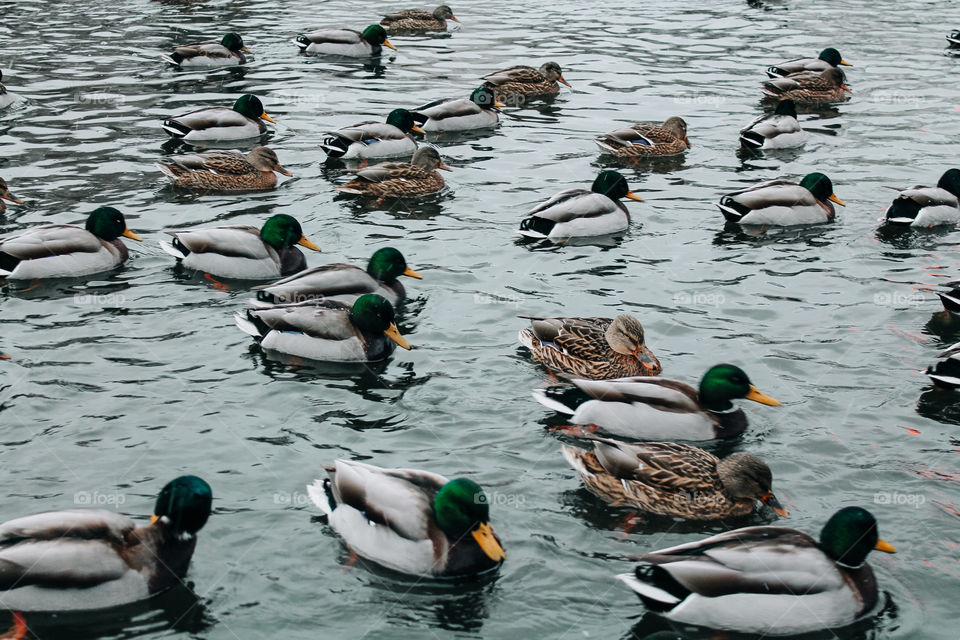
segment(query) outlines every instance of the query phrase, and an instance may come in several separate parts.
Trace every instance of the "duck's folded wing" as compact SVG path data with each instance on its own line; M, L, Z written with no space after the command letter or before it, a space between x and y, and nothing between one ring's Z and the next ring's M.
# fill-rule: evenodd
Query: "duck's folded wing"
M765 182L740 191L728 194L733 199L751 209L760 209L766 207L777 206L790 207L816 205L817 201L809 190L784 178L771 181Z
M203 56L213 58L227 58L231 56L231 51L219 43L213 42L208 42L179 46L174 49L175 53L179 54L185 58Z
M447 99L438 101L412 111L413 115L421 114L435 120L442 120L450 118L471 116L482 112L482 110L477 104L470 100L465 98L459 99Z
M485 80L494 85L499 85L511 82L537 83L545 81L545 78L538 70L528 66L520 65L494 72L481 77Z
M172 117L172 119L192 129L203 129L217 127L243 126L249 123L250 119L230 108L222 107L212 107Z
M803 87L811 87L823 82L820 73L801 71L787 76L770 79L764 82L764 86L775 90L778 92L786 91Z
M83 540L76 538L62 538L57 540L24 542L0 549L0 590L35 585L57 588L82 588L121 578L130 569L114 545L102 540Z
M211 252L230 257L237 257L253 259L263 259L272 257L269 248L260 238L258 229L251 226L230 226L206 229L195 229L167 232L177 238L181 244L193 253L202 253Z
M667 411L702 411L697 390L691 386L675 380L652 377L634 377L604 380L573 379L569 381L592 398L606 402L639 403L648 404Z
M598 347L605 351L609 350L605 335L605 328L586 322L567 322L562 325L560 332L553 341L563 352L575 357L585 359L596 358Z
M958 198L954 195L946 190L938 187L916 187L914 188L905 190L900 193L900 198L908 198L912 200L922 207L937 206L958 206Z
M548 200L533 208L528 214L558 222L562 222L586 216L599 215L613 211L618 206L611 199L604 195L583 189L569 189L556 194Z
M98 253L102 247L101 241L92 234L79 227L68 225L45 225L5 239L0 239L0 252L7 254L21 260L39 259L56 255L64 255L74 253Z
M639 481L663 491L688 491L720 489L713 480L716 473L716 459L709 455L702 455L696 448L683 444L660 442L632 445L613 441L600 441L595 443L595 453L603 468L618 478Z
M135 528L135 523L129 518L111 511L88 509L75 509L58 511L44 512L11 520L0 524L0 546L26 540L53 540L65 537L85 539L103 539L121 543L128 533Z
M282 299L290 299L294 294L305 295L316 294L333 295L350 292L376 292L376 282L364 269L348 264L335 263L304 270L270 284L251 287L256 291L265 291Z
M315 44L322 44L326 43L339 44L356 44L361 42L361 35L358 31L347 29L337 29L335 30L321 30L305 34L305 37Z
M435 20L433 14L427 11L423 10L410 9L385 15L381 22L390 22L408 19L423 20Z
M230 152L213 152L202 154L193 154L171 157L170 162L189 171L206 171L222 175L242 175L249 172L250 166L241 154Z
M280 305L266 309L249 309L248 314L257 316L266 326L275 331L303 333L311 337L326 340L347 340L358 336L357 330L349 320L349 306L335 301L323 301L297 304Z
M354 142L360 142L380 140L396 140L408 137L401 130L394 126L386 123L372 121L357 124L327 133Z
M411 180L424 177L425 172L419 168L406 163L398 162L385 162L355 171L358 178L366 181L375 183L393 179L404 179Z
M649 137L643 132L631 127L627 127L609 132L597 137L596 140L614 147L619 147L635 145L648 146L655 146L655 141Z

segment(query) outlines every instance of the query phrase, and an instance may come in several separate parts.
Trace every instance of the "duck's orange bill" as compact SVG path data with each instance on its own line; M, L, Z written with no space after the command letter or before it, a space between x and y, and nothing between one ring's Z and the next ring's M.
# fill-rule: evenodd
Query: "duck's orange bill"
M288 177L292 177L292 173L291 173L284 168L279 166L276 169L277 172L283 175Z
M269 115L266 114L266 112L263 112L260 117L262 119L272 123L276 124L276 121L272 119Z
M849 88L844 84L842 84L841 87L842 90L847 92L849 93L853 93L851 89Z
M241 51L245 52L246 53L251 53L250 49L246 46L245 45L241 47Z
M502 562L506 556L505 551L497 540L489 523L482 523L470 533L486 555L495 562Z
M558 81L568 87L571 87L571 85L561 76L558 77Z
M772 492L769 492L760 499L764 504L770 507L781 517L788 517L788 512L781 504Z
M160 517L155 514L151 516L150 520L150 524L152 525L157 523L160 519Z
M391 49L396 51L398 49L393 45L389 42L390 41L385 39L383 43L383 45Z
M781 403L775 399L763 393L753 385L750 385L750 389L745 398L768 406L781 406Z
M142 241L142 238L130 230L126 228L121 235L124 237L137 241Z
M896 551L895 547L889 543L881 539L879 539L874 548L876 550L888 553L895 553Z
M833 202L842 206L845 206L845 202L838 198L835 194L831 194L828 199L829 200Z
M17 204L23 204L23 201L21 199L17 198L12 194L8 192L0 193L0 199L4 199Z
M640 202L644 201L641 197L637 196L630 191L629 190L625 197L632 200Z
M449 19L452 21L459 23L462 22L456 18L457 17L451 16Z
M839 64L843 66L850 66L852 67L853 65L847 61L842 59Z
M8 354L0 352L0 360L10 360L11 358Z
M389 327L384 332L388 338L399 346L407 350L412 349L411 345L405 340L394 323L391 323Z
M492 106L499 108L503 108L507 106L506 104L498 101L495 101L494 105Z
M319 252L322 250L303 235L302 235L301 239L297 243L297 244L305 247L312 250Z
M422 276L408 265L402 275L418 279L422 279Z
M441 170L443 170L451 172L453 171L452 169L446 166L441 163L437 168Z

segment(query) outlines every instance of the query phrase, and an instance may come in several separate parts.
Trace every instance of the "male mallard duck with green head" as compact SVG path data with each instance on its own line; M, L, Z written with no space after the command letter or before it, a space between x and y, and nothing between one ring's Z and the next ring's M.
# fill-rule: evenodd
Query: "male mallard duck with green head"
M796 106L793 100L786 99L779 102L773 114L763 114L753 119L747 126L740 130L739 137L741 148L747 150L763 149L767 150L791 148L801 146L806 142L807 134L802 128L797 118Z
M885 212L886 223L924 228L948 224L956 224L960 219L960 170L952 167L943 174L935 187L916 186L902 191Z
M206 42L177 46L171 55L162 55L162 60L183 68L198 68L242 65L247 61L244 53L250 52L243 42L241 36L235 33L228 33L218 42Z
M499 108L505 105L496 101L493 91L486 87L479 87L472 92L468 98L445 98L411 110L413 117L425 132L457 132L495 127L499 122Z
M17 204L23 204L22 200L14 196L9 190L7 183L0 177L0 214L2 214L6 211L6 207L4 200Z
M394 307L384 298L375 294L363 294L351 305L331 300L317 302L313 301L261 308L250 308L234 316L237 327L258 340L263 349L320 362L369 362L383 360L393 353L396 345L408 350L412 347L400 334L396 326Z
M806 72L821 73L829 69L834 69L840 66L853 66L843 59L837 49L831 47L822 50L817 58L801 58L789 60L767 68L766 73L770 78L785 77L795 73Z
M440 5L431 12L423 10L410 9L385 15L379 24L391 34L401 34L408 35L428 31L447 31L447 21L460 22L454 15L450 7L446 5Z
M741 398L771 406L779 406L780 402L757 390L743 370L729 363L712 366L703 376L698 390L680 381L657 377L634 377L603 380L572 379L569 383L561 383L534 390L533 397L546 407L569 416L572 424L595 425L611 434L636 439L702 441L739 436L746 429L748 422L745 413L730 401Z
M378 203L389 197L415 197L438 192L444 188L445 183L438 170L452 171L443 164L439 153L434 147L420 147L414 154L410 163L384 162L355 171L357 177L344 185L336 188L340 192L356 195L378 197Z
M786 226L829 222L835 218L835 209L831 203L846 206L833 192L833 185L829 178L821 173L812 173L805 176L798 184L784 178L761 183L743 190L723 196L717 205L727 220L745 225L759 225Z
M268 279L287 275L306 269L306 259L296 245L302 246L315 251L320 251L319 247L306 238L298 221L290 215L278 214L268 219L260 229L252 226L230 226L167 231L173 238L172 244L160 240L160 247L181 262L185 267L221 277L239 279Z
M436 473L414 469L386 469L363 463L340 459L327 469L327 478L307 486L308 495L327 517L330 525L349 548L359 556L396 571L414 576L448 578L473 576L497 570L505 559L505 552L490 523L489 500L478 483L464 477L450 480Z
M255 95L247 94L237 99L232 108L220 107L210 107L166 119L161 126L171 137L189 142L236 140L257 138L267 133L267 128L263 121L274 122L272 118L265 113L262 102Z
M88 216L85 228L69 225L43 225L6 238L0 238L0 276L12 279L35 279L65 277L79 277L110 270L124 263L128 257L128 251L120 236L139 241L142 239L127 228L124 217L120 211L111 207L99 207Z
M373 293L382 296L395 307L401 303L405 296L405 288L398 278L404 276L421 279L421 275L408 265L401 252L391 247L383 247L372 254L365 270L354 265L338 263L307 269L270 284L253 287L256 294L255 306L263 306L310 301L332 300L352 305L361 295Z
M690 145L687 135L687 124L682 118L676 116L668 118L664 123L639 123L598 136L595 141L602 153L627 158L665 156L680 154L687 150Z
M845 77L842 71L836 68L830 68L821 73L811 72L801 72L787 76L770 79L763 83L762 90L766 97L780 100L791 99L798 104L819 104L846 100L852 92L845 84Z
M171 157L168 163L156 163L156 165L176 186L202 190L261 190L274 188L277 184L275 172L289 177L293 175L280 165L276 152L266 146L257 146L247 154L225 151L220 151Z
M393 109L384 123L373 121L364 122L329 132L321 147L329 157L347 159L368 159L411 155L417 148L417 144L410 132L425 133L416 123L412 113L405 109Z
M649 610L673 622L764 636L787 636L847 626L874 610L879 601L875 575L866 560L872 549L894 554L894 547L878 537L876 518L860 507L844 507L831 517L821 531L819 541L795 529L775 526L745 527L698 541L655 551L638 557L641 564L632 572L616 576L638 595Z
M351 57L378 57L382 55L383 45L396 51L396 47L389 42L386 31L379 25L370 25L362 32L349 29L337 29L317 31L298 36L295 42L300 48L302 53L337 55Z
M559 92L559 83L571 86L563 77L560 65L555 62L546 62L537 69L529 66L519 65L491 73L484 76L484 86L494 91L498 102L513 104L517 103L517 97L532 97L554 95Z

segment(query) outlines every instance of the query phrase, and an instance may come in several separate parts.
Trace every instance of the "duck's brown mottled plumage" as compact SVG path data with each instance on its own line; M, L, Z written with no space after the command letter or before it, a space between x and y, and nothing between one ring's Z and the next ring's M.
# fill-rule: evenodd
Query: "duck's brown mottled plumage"
M447 20L458 22L449 6L443 4L432 11L409 9L385 15L379 24L386 29L389 34L408 33L427 31L447 31Z
M280 165L276 153L268 147L258 146L246 155L234 152L221 151L175 157L167 164L157 164L158 168L177 186L197 189L216 190L261 190L274 188L278 182L274 171L287 176L292 175Z
M850 91L845 84L845 77L842 71L836 68L830 68L821 73L809 72L801 72L784 77L767 80L763 85L763 91L765 95L779 100L790 99L797 103L814 104L846 100Z
M598 136L595 140L602 152L620 157L663 156L675 155L685 151L690 147L687 135L687 125L682 118L674 116L661 123L639 123Z
M558 82L570 86L563 78L561 66L555 62L546 62L538 69L528 66L519 65L482 76L485 81L484 86L490 88L494 91L497 102L511 103L510 96L536 96L555 95L560 91Z
M356 178L336 189L343 192L358 195L375 196L382 200L387 197L404 197L424 195L440 191L446 183L436 170L441 169L449 170L442 163L439 153L432 147L420 147L413 156L410 163L386 162L358 170Z

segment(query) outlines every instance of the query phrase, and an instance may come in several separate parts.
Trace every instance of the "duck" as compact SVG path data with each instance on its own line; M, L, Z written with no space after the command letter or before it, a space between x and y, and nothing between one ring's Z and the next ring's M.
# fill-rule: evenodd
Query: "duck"
M245 46L240 35L236 33L228 33L218 42L206 42L177 46L171 54L161 56L163 60L175 66L184 67L214 67L243 65L248 61L243 53L250 53L249 49Z
M8 92L2 82L3 76L2 70L0 70L0 109L4 109L12 105L16 100L16 95Z
M376 294L363 294L350 305L333 300L311 301L267 307L253 307L237 313L234 318L238 328L256 339L262 348L292 356L320 362L370 362L384 360L392 354L396 345L408 350L412 347L401 335L395 324L395 310L388 300Z
M398 278L404 276L422 280L422 275L408 265L402 253L393 247L383 247L374 252L368 262L365 270L357 266L339 263L316 267L304 270L270 284L252 287L256 297L253 306L265 306L314 300L333 300L352 305L362 294L374 293L384 298L395 308L405 299L405 288Z
M424 132L452 132L491 128L496 126L500 123L499 109L505 105L496 101L493 91L487 87L480 87L471 92L469 98L449 98L441 99L411 110L412 116Z
M204 190L264 190L276 187L277 179L275 172L289 177L293 175L282 167L275 151L265 146L256 146L247 154L224 151L220 151L172 157L167 163L156 163L157 168L176 186Z
M302 53L337 55L351 57L378 57L382 55L383 45L394 50L398 49L388 41L385 29L379 25L370 25L361 32L350 29L334 29L317 31L298 36L295 42L300 48Z
M646 345L643 327L635 317L628 315L620 315L614 318L544 317L520 316L531 321L531 327L520 330L518 337L520 343L531 350L534 358L556 374L563 374L572 377L600 380L633 376L657 376L662 370L659 360Z
M229 226L168 231L173 238L172 244L160 240L161 248L174 257L187 268L205 272L211 275L235 279L263 279L276 278L298 272L306 268L306 260L303 254L295 245L303 246L314 251L320 251L319 247L306 238L298 221L292 216L285 214L276 214L267 220L260 229L252 226Z
M934 365L927 368L925 373L934 385L942 389L954 390L960 388L960 343L956 343L937 354L938 362Z
M482 85L494 91L498 102L521 105L523 97L532 97L554 95L559 92L559 82L568 87L572 86L563 78L561 66L555 62L546 62L537 69L530 66L519 65L491 73L481 77L486 81Z
M873 610L878 603L877 583L872 569L866 560L872 550L893 554L897 549L879 537L876 518L862 507L848 506L835 512L820 532L819 541L796 529L776 526L753 526L726 532L697 541L655 551L639 556L639 565L631 572L615 576L637 595L650 611L673 622L765 636L789 636L825 629L835 629L852 623Z
M749 424L744 411L731 402L736 399L745 399L769 406L780 406L780 402L760 391L741 368L731 364L718 364L709 368L701 378L698 389L677 380L655 377L630 377L602 380L573 379L566 383L556 383L533 391L534 398L546 407L568 416L574 424L596 425L611 435L644 440L665 440L702 441L734 438L743 433Z
M0 178L0 214L3 214L6 210L6 205L4 200L17 204L23 204L23 201L12 194L6 182L3 178Z
M767 80L763 84L762 90L766 97L775 98L780 100L791 99L798 104L817 104L842 101L847 99L852 91L846 86L844 73L839 68L830 68L820 73L812 72L802 72Z
M212 491L208 483L199 477L187 475L170 480L159 492L149 524L140 524L116 511L78 508L59 511L49 511L10 520L0 524L0 558L5 578L0 589L0 607L17 612L64 612L108 608L142 600L181 583L187 572L197 541L197 535L211 515Z
M613 506L634 508L642 512L691 520L705 521L746 516L753 512L758 501L774 509L779 516L788 515L772 492L772 474L767 464L752 454L734 453L721 460L708 452L692 445L667 442L652 442L629 444L606 438L588 436L593 443L592 451L568 445L562 445L563 454L590 491Z
M337 191L353 195L376 196L380 204L386 197L409 197L420 196L438 192L444 188L445 182L437 170L452 171L442 163L439 152L434 147L420 147L414 154L410 163L386 162L360 169L355 172L357 177L342 186L336 187Z
M423 10L409 9L385 15L379 24L390 34L402 33L407 34L429 31L447 31L447 20L460 23L448 5L440 5L431 12Z
M785 77L795 73L804 72L811 72L818 73L841 66L854 66L842 58L837 49L830 47L821 51L817 58L801 58L789 60L767 68L766 72L769 78Z
M264 121L275 123L273 119L267 115L259 98L249 93L237 99L232 108L220 107L210 107L166 119L162 125L163 130L173 138L189 142L202 142L258 138L268 132Z
M360 123L334 131L327 132L328 136L320 146L330 158L353 159L367 159L406 156L416 152L417 144L410 132L424 133L423 129L419 127L410 111L401 108L392 110L384 123L369 121Z
M956 224L960 219L960 170L951 167L942 175L935 187L916 186L909 189L901 190L899 195L885 212L885 221L890 224L917 227L930 227L948 224Z
M35 279L85 276L110 270L124 263L128 257L128 250L119 237L140 241L140 237L128 229L123 214L112 206L99 207L89 214L84 229L78 226L53 224L39 226L5 238L0 238L0 277L11 279Z
M943 284L949 289L946 291L938 292L934 292L940 299L945 310L954 314L960 314L960 281L953 281Z
M490 522L489 501L483 489L473 480L466 478L449 479L434 472L410 468L388 469L356 461L339 459L326 468L327 477L307 486L308 497L327 517L329 524L351 550L361 557L403 574L434 578L461 578L496 572L505 560L506 553Z
M788 226L829 222L835 218L835 209L831 203L846 206L833 192L833 185L829 178L821 173L809 173L797 184L787 179L778 179L766 182L723 196L717 205L727 220L745 225L759 225Z
M603 154L629 158L678 155L691 147L687 135L687 124L681 117L674 116L661 123L639 123L603 134L594 139Z
M802 128L797 118L796 103L791 99L783 99L777 105L774 113L757 116L739 132L740 147L745 150L769 149L784 149L802 146L807 141L807 134Z
M570 189L562 191L530 210L520 224L519 235L531 238L562 240L574 237L585 237L605 235L624 231L629 227L630 215L620 199L625 198L639 202L643 199L631 192L626 180L618 171L606 170L598 174L589 191L584 189Z
M953 48L960 48L960 30L953 30L946 38L948 42L948 47Z

